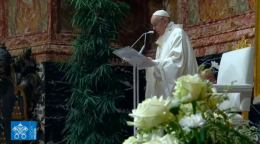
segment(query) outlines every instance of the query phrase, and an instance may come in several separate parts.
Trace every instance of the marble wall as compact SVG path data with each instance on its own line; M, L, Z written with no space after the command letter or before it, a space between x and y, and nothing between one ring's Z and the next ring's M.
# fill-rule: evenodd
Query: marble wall
M32 47L32 52L37 62L52 61L61 61L68 60L72 52L69 45L73 40L73 34L78 33L78 29L70 24L73 16L73 8L67 3L61 0L34 0L36 1L28 0L0 0L0 43L5 41L7 48L12 55L15 56L19 54L24 47ZM131 12L125 20L123 25L119 29L119 41L117 41L118 47L122 47L132 45L139 37L143 33L152 29L150 22L150 18L153 12L159 9L164 9L166 6L171 15L173 20L177 22L180 12L177 12L179 4L176 0L170 0L162 2L161 0L155 0L151 1L147 0L120 0L129 4L131 8ZM147 46L144 52L145 53L149 54L148 50L152 50L153 54L156 46L154 43L158 37L158 35L154 34L147 37ZM139 50L143 44L143 40L134 47Z
M154 0L150 1L146 0L141 1L135 0L122 0L129 4L131 8L131 13L127 17L124 24L120 29L118 45L122 47L130 45L134 43L142 33L152 29L150 22L150 18L153 12L159 9L166 9L170 14L172 20L176 23L182 23L192 42L196 56L207 55L229 51L244 35L252 45L254 41L255 12L254 7L256 0L231 0L229 1L223 0ZM73 40L73 33L78 29L70 25L73 9L67 3L61 2L61 0L36 1L28 0L0 0L0 42L5 42L7 47L11 54L15 56L20 52L22 48L30 46L33 50L33 54L38 62L45 61L59 61L68 59L72 52L69 47L69 43ZM158 34L148 35L147 46L145 53L149 56L154 56L156 46L154 43L158 37ZM142 41L136 45L136 49L140 49L142 45Z
M184 26L184 28L191 40L196 56L201 56L219 53L222 53L228 51L237 44L238 41L244 36L248 39L248 43L254 45L255 14L255 0L228 0L230 1L222 0L163 0L163 9L167 10L172 16L172 20L176 23L182 23ZM156 48L152 48L152 53ZM157 6L156 9L161 8Z
M255 17L255 13L254 6L255 0L232 0L228 1L224 0L187 0L182 3L188 3L188 6L182 8L182 12L185 13L182 22L185 26L185 29L190 37L197 56L207 55L229 51L233 47L235 46L240 39L245 35L249 43L253 45L254 43L254 35Z
M70 26L71 16L71 9L61 0L0 0L0 43L4 42L8 50L13 56L17 56L21 52L23 48L30 47L32 48L32 52L37 62L50 61L61 61L68 60L72 52L69 45L73 40L74 27ZM67 14L65 18L64 17L65 14Z
M2 0L0 0L0 42L2 42L1 38L2 40L4 37L4 31L5 25L4 24L5 18L4 5L4 1Z

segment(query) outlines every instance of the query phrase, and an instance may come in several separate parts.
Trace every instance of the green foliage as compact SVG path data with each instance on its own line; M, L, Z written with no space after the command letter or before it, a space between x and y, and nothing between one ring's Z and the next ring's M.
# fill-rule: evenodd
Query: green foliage
M122 143L122 135L126 128L126 122L127 115L123 115L116 112L117 104L124 97L122 89L120 86L120 77L114 74L113 73L112 65L110 63L115 57L113 54L114 49L109 45L108 41L116 39L118 25L122 22L123 18L125 18L125 14L129 11L129 7L124 3L115 2L111 0L68 0L75 8L75 14L73 18L72 24L77 26L81 29L81 33L77 36L76 40L71 44L75 52L67 63L62 64L62 70L66 71L66 77L73 86L72 94L68 102L69 113L66 122L66 126L64 131L68 132L67 141L68 144L113 144Z
M211 142L215 144L222 143L230 143L243 144L254 144L258 143L258 142L251 139L250 135L246 135L241 133L227 125L220 123L210 123L212 124L208 124L207 129L209 132L207 133L208 139L211 139ZM242 129L247 129L245 128L244 128Z

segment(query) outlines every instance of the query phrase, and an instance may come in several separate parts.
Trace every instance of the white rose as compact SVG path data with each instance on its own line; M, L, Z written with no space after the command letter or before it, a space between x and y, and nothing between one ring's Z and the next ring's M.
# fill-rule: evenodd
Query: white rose
M146 142L150 141L152 138L152 137L157 136L162 137L164 134L164 128L161 128L156 130L151 130L153 131L147 134L145 133L139 133L137 134L137 138L139 141Z
M192 76L190 75L185 75L187 76L183 76L177 79L175 89L174 87L175 92L173 93L175 97L176 98L182 102L185 103L187 103L195 101L201 98L204 98L206 94L206 83L197 75Z
M131 126L133 125L144 130L148 130L154 127L160 126L162 124L174 119L173 115L170 113L165 101L161 95L160 99L158 99L155 95L153 98L147 99L140 104L138 106L136 110L135 108L132 112L132 114L129 114L130 116L134 118L134 122L127 122L127 124Z
M160 139L160 142L162 142L162 144L180 144L180 142L173 136L169 134L166 135Z
M132 136L130 137L123 142L123 144L137 144L137 139L134 137Z
M143 143L146 144L164 144L159 141L151 141L149 142Z
M166 104L168 108L169 109L178 107L182 104L176 99L171 98L173 97L168 97L166 100Z
M151 140L143 144L162 144L160 141L160 139L161 137L155 134L153 134Z
M169 134L166 135L162 137L156 136L158 135L153 135L152 139L148 142L144 143L145 144L179 144L179 142L176 138Z
M192 114L193 111L192 104L190 103L186 104L182 104L180 107L181 111L185 114L188 115Z
M138 133L136 136L139 141L146 142L151 140L153 134L151 133L145 134L147 133Z

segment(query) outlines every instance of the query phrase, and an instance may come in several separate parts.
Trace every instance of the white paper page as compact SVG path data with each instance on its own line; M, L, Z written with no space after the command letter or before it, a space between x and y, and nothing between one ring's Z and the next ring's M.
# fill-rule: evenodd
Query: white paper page
M150 67L156 66L157 64L143 55L142 54L138 55L138 51L137 51L129 46L128 47L122 48L113 52L116 55L126 61L130 64L134 66L135 65L136 65L138 69L144 69Z

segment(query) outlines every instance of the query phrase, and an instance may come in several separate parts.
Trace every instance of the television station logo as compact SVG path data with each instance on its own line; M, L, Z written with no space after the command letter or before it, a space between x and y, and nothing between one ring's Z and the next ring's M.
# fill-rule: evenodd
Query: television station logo
M19 141L24 140L37 140L37 122L35 121L11 121L11 140L15 140Z

